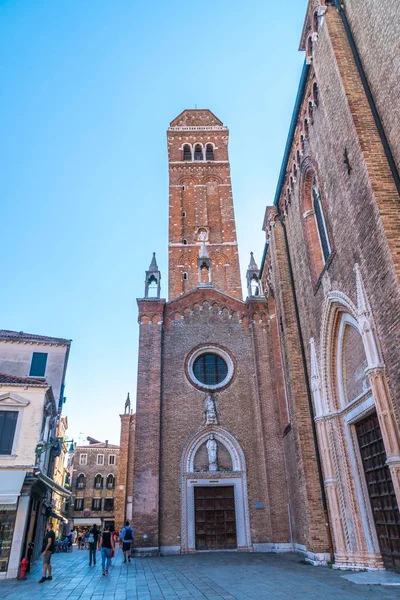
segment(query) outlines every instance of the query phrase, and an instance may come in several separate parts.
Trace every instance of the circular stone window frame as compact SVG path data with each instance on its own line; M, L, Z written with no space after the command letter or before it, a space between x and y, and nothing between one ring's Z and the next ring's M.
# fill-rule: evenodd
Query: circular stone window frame
M233 358L227 350L222 348L218 345L202 345L192 350L187 357L185 368L186 374L190 383L198 389L208 391L217 391L226 388L231 383L235 373L235 363ZM224 380L217 384L213 385L204 384L195 377L193 369L194 361L204 354L215 354L223 359L227 365L228 371Z

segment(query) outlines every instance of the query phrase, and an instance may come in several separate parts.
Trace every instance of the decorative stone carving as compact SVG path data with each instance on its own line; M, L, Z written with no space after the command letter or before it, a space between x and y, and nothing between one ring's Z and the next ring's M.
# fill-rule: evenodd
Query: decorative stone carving
M311 373L311 388L313 395L315 412L316 416L320 416L324 413L324 409L322 395L322 389L319 371L318 359L317 359L315 343L314 338L310 338L310 351Z
M368 369L382 365L382 362L374 333L374 328L372 315L362 279L359 265L356 262L354 269L356 276L357 302L357 318L364 344L365 351L368 363Z
M208 395L205 400L205 407L204 411L205 415L205 424L208 425L214 424L218 424L218 419L217 415L215 402L214 398L210 395Z
M218 470L217 455L217 443L215 439L213 434L211 434L208 439L206 446L208 454L209 462L209 470L210 472L214 472Z

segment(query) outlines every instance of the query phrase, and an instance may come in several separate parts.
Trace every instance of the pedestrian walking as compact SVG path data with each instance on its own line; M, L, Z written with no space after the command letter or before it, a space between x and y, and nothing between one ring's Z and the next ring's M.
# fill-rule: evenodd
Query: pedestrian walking
M128 561L131 562L131 545L134 538L134 532L130 525L129 521L126 521L126 525L122 530L120 534L120 538L122 542L124 558L124 563L126 563L128 557Z
M99 531L96 524L94 524L91 529L90 529L88 538L89 550L89 566L91 566L93 561L94 566L95 564L96 566L96 552L98 545L98 540L100 532Z
M38 583L42 583L48 580L52 580L52 576L51 557L55 550L55 534L53 530L53 524L49 523L47 526L46 534L43 541L42 553L43 561L43 570L42 577Z
M99 549L101 550L102 564L102 576L108 575L108 569L110 565L111 555L111 551L114 550L114 542L108 525L106 525L104 531L101 535L99 539Z

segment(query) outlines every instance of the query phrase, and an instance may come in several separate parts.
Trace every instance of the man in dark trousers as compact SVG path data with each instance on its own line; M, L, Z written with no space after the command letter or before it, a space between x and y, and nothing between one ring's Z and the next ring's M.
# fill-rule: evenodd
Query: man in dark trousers
M43 543L43 549L42 553L43 561L43 572L42 577L38 583L42 583L47 580L52 580L52 576L51 557L55 550L55 534L53 530L53 523L48 523L47 528Z
M96 565L96 551L98 543L99 531L96 524L94 524L89 532L88 540L89 546L89 566L93 565L92 564L92 560L93 560L93 564Z
M131 561L131 545L134 538L134 532L130 525L129 521L126 521L126 525L121 532L120 537L123 547L124 561L122 562L127 563L127 557L130 563Z

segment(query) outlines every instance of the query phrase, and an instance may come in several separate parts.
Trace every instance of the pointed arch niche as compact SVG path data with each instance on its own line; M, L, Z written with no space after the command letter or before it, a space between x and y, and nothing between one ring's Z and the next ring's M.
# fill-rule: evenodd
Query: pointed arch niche
M246 463L244 453L239 443L229 432L218 426L211 426L198 432L189 440L182 454L181 465L181 541L180 553L196 552L195 535L195 513L194 490L196 486L233 486L234 492L237 544L237 550L251 550L250 524L247 489ZM204 446L212 433L218 445L218 451L221 455L222 462L218 471L198 470L204 468L204 461L202 457Z
M394 490L399 501L399 471L398 432L393 413L374 324L358 265L356 267L357 306L341 292L329 292L325 304L320 342L321 357L319 361L315 339L310 340L311 383L324 478L333 533L335 550L335 567L340 568L358 568L379 569L384 567L382 539L373 516L377 506L372 507L360 443L360 428L367 418L378 419L389 468L384 467L387 476L392 479Z

